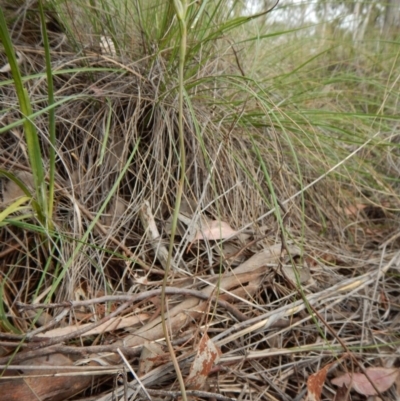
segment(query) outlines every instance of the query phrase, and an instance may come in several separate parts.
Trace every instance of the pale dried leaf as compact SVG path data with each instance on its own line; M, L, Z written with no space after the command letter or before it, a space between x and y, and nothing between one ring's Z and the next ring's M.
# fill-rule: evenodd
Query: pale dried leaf
M227 243L223 243L221 247L217 247L217 252L219 252L222 257L226 260L230 259L229 260L232 265L232 266L236 266L246 260L246 256L244 252L240 253L241 247L237 245L232 242L225 242Z
M163 362L162 356L164 353L163 347L159 344L154 342L146 342L143 347L139 361L139 368L138 373L140 377L151 371L155 367L159 365L159 364Z
M341 376L335 378L331 380L332 384L339 386L345 385L347 387L352 386L352 388L360 394L368 396L371 395L378 395L368 379L363 373L346 373ZM374 367L366 369L366 374L380 392L384 392L390 388L396 380L400 371L395 368Z
M238 232L234 230L230 227L228 223L212 220L202 225L202 229L198 231L193 240L193 241L205 239L210 240L218 240L228 238L238 234Z
M35 320L35 324L38 326L44 326L48 324L55 319L54 318L54 317L46 311L42 310L40 314L38 315L37 311L27 309L24 313L29 319L34 320ZM62 319L58 324L62 327L66 326L67 325ZM65 316L66 315L63 310L63 313L62 311L58 317L57 315L57 320L59 320L59 316L61 315Z
M213 366L219 359L221 352L209 338L205 332L198 346L197 353L193 362L191 366L189 375L186 381L187 388L196 389L198 390L204 387L207 378Z
M305 283L309 281L311 277L310 269L306 266L300 267L296 267L296 272L293 267L294 266L288 265L284 265L282 268L283 271L285 276L294 284L297 284L299 280L301 284Z
M395 392L398 400L400 400L400 375L397 375L395 382L395 390L396 388Z
M345 208L344 209L344 213L348 216L355 216L361 211L367 207L367 205L363 204L353 204L355 205L351 205Z

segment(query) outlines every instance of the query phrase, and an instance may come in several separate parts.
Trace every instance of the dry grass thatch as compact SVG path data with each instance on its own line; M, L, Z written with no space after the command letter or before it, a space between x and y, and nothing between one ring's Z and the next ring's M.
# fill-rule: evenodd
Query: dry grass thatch
M180 220L167 290L168 325L183 376L189 377L200 340L206 333L221 353L218 364L208 371L204 386L187 392L192 399L303 400L307 393L307 378L331 363L328 379L344 371L360 370L360 366L397 366L399 301L397 216L381 207L353 205L354 192L328 177L302 193L304 186L315 181L325 161L317 166L307 162L309 154L298 144L298 160L302 168L302 183L285 136L272 124L263 128L243 126L237 117L244 108L257 109L257 99L238 100L237 115L228 116L221 99L235 94L214 88L206 79L190 93L192 103L185 108L185 143L188 163ZM80 400L147 399L118 352L125 356L153 400L177 398L179 393L175 372L164 345L160 313L160 295L179 174L176 77L167 68L163 55L147 54L132 62L93 45L78 55L62 32L57 32L49 22L55 88L57 145L54 232L44 234L34 216L22 218L23 224L2 224L0 233L1 277L1 363L6 375L0 381L0 400L34 399L47 400ZM16 19L12 31L24 75L31 76L25 82L35 112L43 109L47 101L44 57L37 17ZM0 136L0 167L18 176L29 188L33 185L22 127L17 125ZM1 84L1 127L20 119L17 97L11 81ZM202 232L205 237L211 221L228 223L237 233L224 241L194 238ZM45 112L33 120L40 134L44 165L48 166L48 121ZM5 207L22 194L17 184L3 178L2 196ZM259 148L274 189L272 194L254 148ZM321 397L332 400L336 389L327 379ZM218 61L210 60L200 71L207 77L216 71ZM206 91L214 93L211 100L198 94ZM156 341L162 346L156 350L148 345ZM395 390L391 389L386 399L394 399ZM6 71L2 79L11 79Z

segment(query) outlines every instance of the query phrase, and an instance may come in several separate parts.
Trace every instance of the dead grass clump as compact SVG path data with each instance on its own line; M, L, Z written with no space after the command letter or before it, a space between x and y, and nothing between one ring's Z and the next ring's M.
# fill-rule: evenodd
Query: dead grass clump
M359 371L369 366L397 366L396 323L398 316L398 254L393 247L399 238L387 237L398 220L394 212L384 211L375 219L362 203L355 203L355 192L330 177L316 184L320 170L329 169L329 163L306 147L307 140L299 141L296 154L288 137L274 123L260 127L250 121L245 107L212 107L212 100L198 96L212 88L208 74L213 68L211 61L199 70L199 83L185 109L185 145L188 160L184 193L167 292L169 329L184 378L196 376L197 348L214 343L217 363L201 373L205 380L187 393L197 398L302 400L307 392L307 378L329 365L328 379L345 371ZM0 360L6 375L0 381L0 400L28 400L33 392L40 400L89 399L145 399L144 391L129 371L133 368L152 399L169 399L180 396L174 369L165 347L160 314L160 295L179 174L176 77L162 54L155 52L129 62L109 50L90 48L77 54L63 32L50 30L55 93L57 130L54 231L45 232L29 205L0 221L1 290ZM24 9L26 18L15 18L11 30L35 116L34 121L40 135L44 166L49 167L48 119L43 110L47 103L44 55L34 2ZM11 76L4 72L6 80L1 84L2 128L9 127L0 137L0 168L19 178L28 188L34 186L21 124L9 125L21 118ZM3 210L23 194L14 180L2 179ZM322 392L324 399L332 399L336 388L327 380ZM248 107L265 106L256 99L248 101ZM376 236L388 241L378 250ZM212 89L222 99L225 91ZM60 26L52 13L52 23Z

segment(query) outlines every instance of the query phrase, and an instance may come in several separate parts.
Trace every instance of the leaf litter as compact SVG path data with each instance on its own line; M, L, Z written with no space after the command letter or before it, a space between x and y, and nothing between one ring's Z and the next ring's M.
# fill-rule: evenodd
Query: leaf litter
M332 384L341 388L344 384L347 388L351 387L360 394L368 396L378 395L376 391L372 386L370 380L374 383L379 392L386 392L396 381L399 375L400 371L398 368L371 367L366 369L364 373L346 373L331 380Z

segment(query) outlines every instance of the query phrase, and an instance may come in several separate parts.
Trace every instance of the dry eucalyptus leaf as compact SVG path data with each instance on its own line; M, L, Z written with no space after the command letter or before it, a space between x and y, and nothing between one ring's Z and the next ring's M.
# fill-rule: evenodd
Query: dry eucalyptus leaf
M282 268L284 274L293 284L297 284L299 280L300 284L303 284L309 281L311 277L311 274L309 268L305 266L301 267L296 267L296 271L295 271L293 266L291 265L284 265Z
M27 309L24 313L29 319L34 320L35 320L35 324L38 326L43 326L47 324L52 321L55 318L44 310L42 310L38 317L38 312L31 310Z
M327 373L331 364L329 364L317 372L309 376L307 382L307 391L308 389L307 401L321 401L321 394L325 381Z
M227 244L223 244L221 251L223 257L226 259L233 256L235 254L240 250L240 247L232 243L225 243ZM216 248L219 249L221 248Z
M364 373L353 373L349 372L342 375L331 380L332 384L340 387L344 385L347 387L352 386L352 388L360 394L368 396L377 395L376 391ZM399 369L395 368L372 367L374 368L366 368L366 374L380 392L383 392L389 389L395 382L399 374Z
M238 253L240 252L241 248L242 247L238 246L231 242L225 242L227 243L223 243L221 248L217 247L218 251L225 260L229 260L230 263L234 266L244 262L246 259L246 255L242 252L239 256Z
M163 348L160 344L153 342L146 342L143 347L139 361L139 368L138 373L140 377L151 371L155 367L165 361L161 356L165 354Z
M193 242L197 240L218 240L228 238L238 234L238 232L234 230L230 227L228 223L214 220L210 220L205 224L202 225L202 229L198 231L193 240Z
M53 354L42 357L38 357L27 359L21 364L19 373L13 370L7 371L5 376L11 376L11 378L4 377L0 382L0 400L15 401L31 401L35 400L52 401L63 401L75 395L84 389L90 387L94 378L90 373L84 375L76 373L73 364L73 360L61 354ZM60 372L57 366L70 367L70 369L62 370L63 375L56 375ZM22 365L26 365L30 367L37 366L37 369L27 369ZM97 364L91 362L91 366L96 366ZM22 373L27 376L18 377ZM41 369L41 367L47 367L47 369ZM48 369L53 366L55 369ZM72 372L68 375L65 373Z
M344 213L348 216L357 216L357 214L368 206L364 204L352 204L354 205L349 205L349 206L343 209Z
M199 390L204 387L207 378L210 373L213 366L219 359L221 352L209 338L205 332L198 346L198 350L194 360L191 366L189 375L186 380L186 384L188 388L195 389Z

